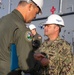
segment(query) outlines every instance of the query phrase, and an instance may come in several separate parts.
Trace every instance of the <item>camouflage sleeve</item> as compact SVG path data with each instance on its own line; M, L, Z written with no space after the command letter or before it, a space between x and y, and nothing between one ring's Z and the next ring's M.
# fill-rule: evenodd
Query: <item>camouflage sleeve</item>
M41 51L42 45L34 52L36 53L40 53Z
M73 75L72 72L73 71L72 68L72 57L71 48L69 44L65 43L64 43L62 51L60 55L60 62L61 60L60 65L60 71L59 75Z
M39 48L34 52L36 53L40 53L45 51L44 41Z

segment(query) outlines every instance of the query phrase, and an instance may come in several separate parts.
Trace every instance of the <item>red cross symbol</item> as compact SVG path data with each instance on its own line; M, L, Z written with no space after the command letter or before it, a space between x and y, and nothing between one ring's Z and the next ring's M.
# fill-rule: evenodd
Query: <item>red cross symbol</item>
M53 15L54 13L56 10L56 9L53 5L52 8L50 10Z

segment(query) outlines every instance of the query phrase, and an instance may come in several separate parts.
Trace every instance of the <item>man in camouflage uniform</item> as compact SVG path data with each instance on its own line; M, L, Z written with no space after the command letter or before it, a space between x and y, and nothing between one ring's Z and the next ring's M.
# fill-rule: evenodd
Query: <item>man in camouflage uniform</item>
M44 41L40 48L38 49L34 55L34 58L39 61L40 61L43 66L44 66L48 65L48 69L46 73L46 75L74 75L73 72L74 68L71 66L73 66L72 59L71 47L69 43L63 39L60 38L59 34L61 30L61 27L64 27L64 22L62 18L58 15L56 14L52 14L54 15L50 15L47 20L45 24L44 25L44 33L48 38L48 39ZM41 54L42 52L47 53L45 54L49 57L47 58L49 59L45 58L45 56Z

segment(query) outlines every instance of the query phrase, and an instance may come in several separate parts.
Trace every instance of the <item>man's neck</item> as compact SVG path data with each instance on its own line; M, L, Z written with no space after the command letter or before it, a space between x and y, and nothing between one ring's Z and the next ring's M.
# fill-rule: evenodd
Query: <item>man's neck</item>
M53 40L57 39L58 35L54 36L49 36L49 38L51 41L55 41Z

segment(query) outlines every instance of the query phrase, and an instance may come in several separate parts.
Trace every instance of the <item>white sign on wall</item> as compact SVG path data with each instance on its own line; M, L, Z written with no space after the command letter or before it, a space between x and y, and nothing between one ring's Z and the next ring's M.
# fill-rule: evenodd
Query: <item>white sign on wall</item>
M1 2L1 0L0 0L0 4Z

